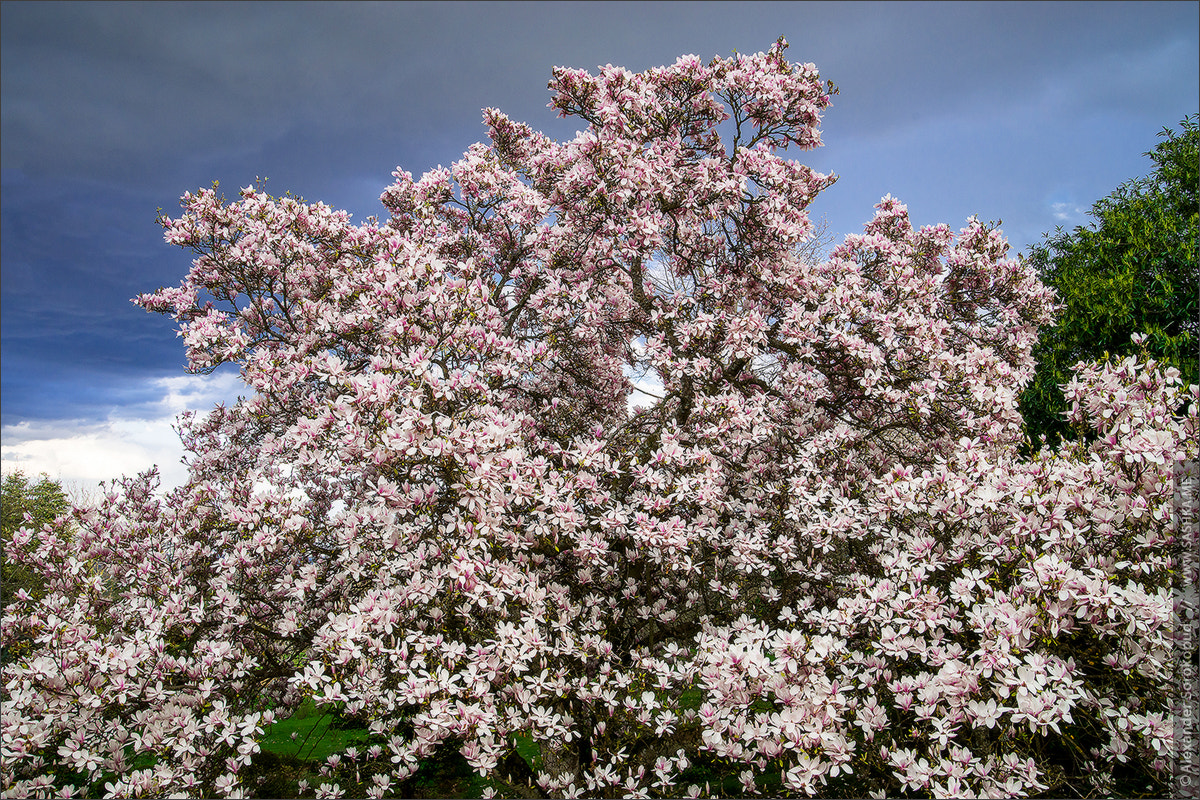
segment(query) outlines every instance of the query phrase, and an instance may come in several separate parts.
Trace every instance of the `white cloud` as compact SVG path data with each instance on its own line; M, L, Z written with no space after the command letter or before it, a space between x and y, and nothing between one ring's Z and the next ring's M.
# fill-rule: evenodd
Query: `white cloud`
M1056 221L1081 220L1087 215L1088 210L1072 203L1066 202L1056 202L1051 204L1051 210Z
M635 358L639 363L639 367L635 368L629 365L623 367L623 374L633 382L633 392L627 397L627 408L631 412L639 408L652 406L656 402L662 398L665 390L657 371L650 367L646 358L646 345L644 337L638 337L630 341L630 347Z
M210 376L177 376L150 380L146 394L159 393L159 399L149 405L145 416L135 417L115 412L101 423L77 420L29 421L3 427L0 461L5 472L20 469L30 476L43 473L85 493L94 491L100 482L145 471L155 464L159 466L163 488L171 488L186 482L186 470L181 462L183 450L177 434L172 427L178 415L187 410L205 411L219 402L233 403L243 386L234 374L221 374Z
M633 382L633 391L627 399L627 407L631 412L639 408L651 407L663 397L665 390L661 380L656 373L650 372ZM627 377L635 377L627 371Z

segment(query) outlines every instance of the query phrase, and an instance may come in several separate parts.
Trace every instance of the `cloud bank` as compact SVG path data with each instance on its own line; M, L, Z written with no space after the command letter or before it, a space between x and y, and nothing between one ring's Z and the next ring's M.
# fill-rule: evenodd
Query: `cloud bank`
M146 394L155 393L158 399L146 406L140 417L114 410L103 422L80 420L25 421L3 427L0 463L5 473L20 470L29 475L45 474L68 485L92 492L103 482L137 474L158 465L164 489L181 485L186 481L187 471L182 462L184 452L174 426L177 417L186 410L204 411L221 402L228 404L234 402L243 386L235 374L218 374L210 376L187 375L151 379L143 389Z

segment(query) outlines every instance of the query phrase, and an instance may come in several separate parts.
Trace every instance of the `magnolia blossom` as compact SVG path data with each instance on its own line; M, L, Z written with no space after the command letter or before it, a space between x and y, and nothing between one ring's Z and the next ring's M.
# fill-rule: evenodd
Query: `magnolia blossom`
M346 213L245 187L232 201L209 189L183 195L181 215L161 219L167 241L196 255L183 284L138 297L140 306L176 318L193 372L238 364L247 397L180 421L190 481L164 496L151 474L114 483L96 506L15 536L4 554L45 579L43 594L20 594L4 611L3 795L13 797L61 794L240 796L266 728L310 699L369 728L368 746L330 758L312 795L381 797L399 790L424 759L451 745L502 793L517 740L541 747L539 788L553 795L697 796L722 789L696 780L693 766L717 764L750 795L773 785L806 796L922 795L1004 797L1108 783L1117 768L1165 791L1182 732L1169 721L1181 694L1175 648L1194 646L1196 562L1198 386L1182 387L1177 372L1135 357L1079 366L1066 389L1080 440L1026 459L1016 398L1033 373L1032 346L1055 312L1054 298L989 225L912 227L905 204L885 196L868 223L822 259L804 257L810 203L835 180L786 157L817 145L830 90L813 65L789 63L782 39L767 52L705 62L691 55L656 70L554 70L552 106L586 128L558 143L491 108L483 112L490 142L417 179L400 169L381 198L389 216L355 225ZM648 405L630 406L633 375L661 387Z

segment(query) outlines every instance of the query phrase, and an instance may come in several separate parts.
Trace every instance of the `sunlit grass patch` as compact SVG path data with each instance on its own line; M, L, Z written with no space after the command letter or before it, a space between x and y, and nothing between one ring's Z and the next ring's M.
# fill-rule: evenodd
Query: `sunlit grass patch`
M306 700L294 714L267 727L259 742L261 749L282 756L293 756L301 760L322 763L331 755L343 752L346 748L363 742L369 734L367 728L344 728L334 722L337 718L334 713L316 708L311 700Z

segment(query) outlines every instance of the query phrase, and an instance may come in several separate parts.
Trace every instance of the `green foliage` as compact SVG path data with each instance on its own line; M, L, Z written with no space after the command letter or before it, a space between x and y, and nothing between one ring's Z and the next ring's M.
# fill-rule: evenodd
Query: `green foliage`
M7 607L23 591L35 600L43 597L45 584L42 577L21 564L10 562L9 549L14 534L21 528L39 528L70 510L71 504L58 481L52 480L44 474L35 482L19 470L5 476L0 484L0 609ZM4 641L0 663L9 663L19 658L30 647L27 641Z
M64 492L60 482L52 480L44 474L35 482L19 470L5 476L0 484L0 551L6 554L14 533L22 527L39 528L70 510L71 504ZM0 577L0 601L6 606L14 599L18 591L23 589L35 598L42 594L43 586L41 579L20 565L10 563L6 555L2 560L2 573Z
M1155 163L1152 174L1126 183L1092 206L1093 223L1068 233L1060 229L1026 255L1044 282L1057 290L1064 307L1056 327L1044 331L1034 354L1039 367L1019 402L1034 449L1043 435L1051 447L1063 439L1078 438L1062 418L1067 409L1060 386L1071 379L1071 367L1079 361L1134 354L1139 350L1130 339L1134 333L1147 333L1146 350L1154 359L1179 369L1186 383L1200 382L1197 364L1198 330L1200 326L1200 272L1197 259L1198 189L1200 182L1200 114L1183 118L1179 131L1164 129L1154 150L1145 154Z

